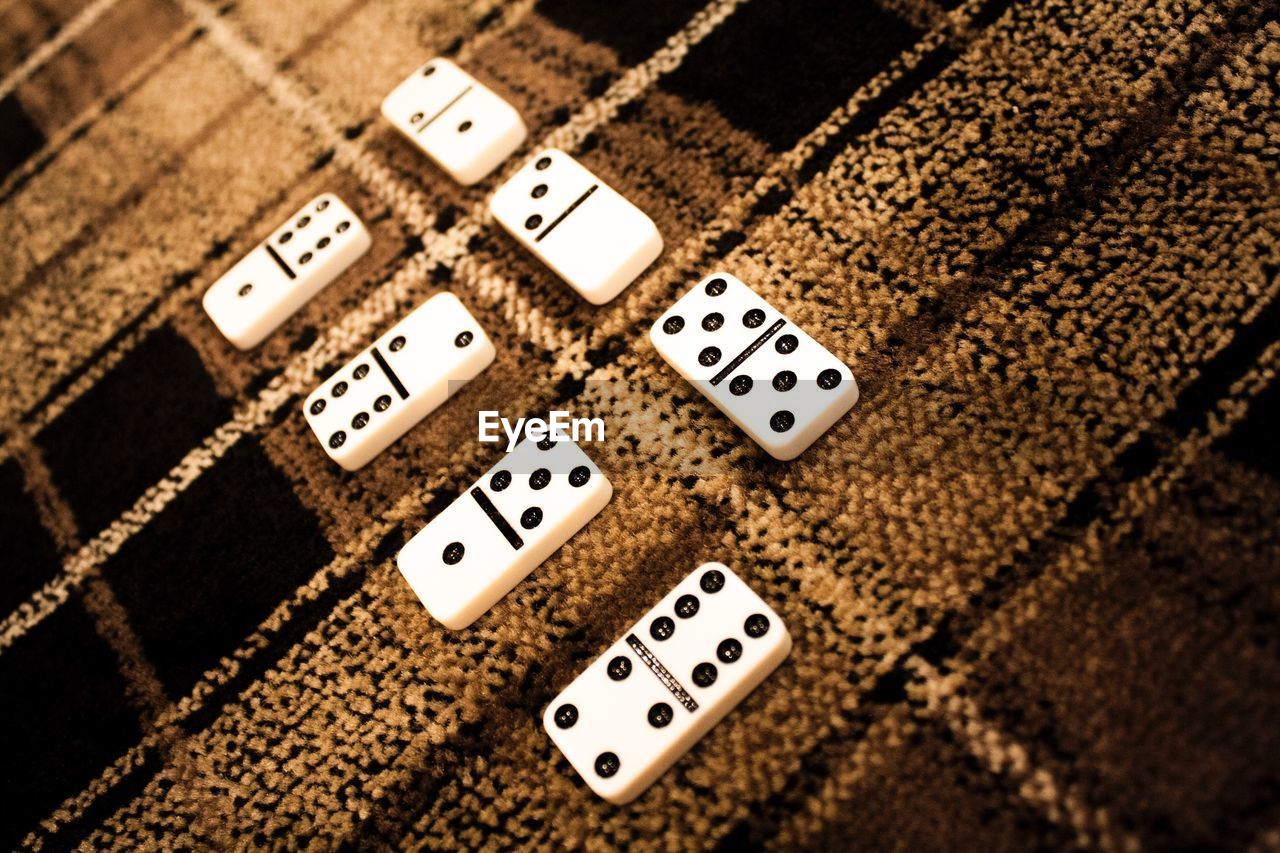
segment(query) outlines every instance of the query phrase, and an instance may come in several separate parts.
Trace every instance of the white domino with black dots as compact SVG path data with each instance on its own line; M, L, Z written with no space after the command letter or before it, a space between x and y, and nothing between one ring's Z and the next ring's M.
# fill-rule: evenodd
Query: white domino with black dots
M791 648L791 637L778 615L723 563L708 563L699 566L581 673L548 707L543 716L544 729L577 772L600 797L621 805L637 797L784 661Z
M381 106L383 116L410 141L460 184L471 185L489 174L525 141L527 130L519 114L511 105L449 60L436 58L414 72L385 98Z
M660 233L650 218L570 156L556 149L547 149L537 154L492 196L489 207L497 222L525 247L591 303L601 305L614 298L660 255L663 245Z
M798 456L856 403L859 391L850 369L821 345L733 275L719 271L705 278L676 302L650 329L650 339L661 356L769 454L782 461Z
M304 402L305 419L330 457L348 471L358 470L493 362L496 350L488 336L455 295L442 292L427 300L315 389Z
M431 616L454 631L469 626L604 508L613 494L611 483L580 447L571 441L553 441L548 438L541 441L524 440L409 541L397 556L399 569Z
M370 233L354 212L334 194L325 193L312 200L263 242L252 250L209 287L203 298L203 307L220 332L239 349L248 349L257 345L312 297L335 279L371 247Z

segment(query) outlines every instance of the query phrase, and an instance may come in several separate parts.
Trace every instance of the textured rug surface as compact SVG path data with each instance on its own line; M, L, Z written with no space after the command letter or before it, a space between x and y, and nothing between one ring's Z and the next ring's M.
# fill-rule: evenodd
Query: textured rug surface
M878 0L469 1L465 0L0 0L0 848L356 846L825 849L1280 848L1280 241L1280 25L1275 4L1245 0ZM619 808L595 798L540 730L542 708L595 656L696 564L726 561L783 616L796 643L784 665L639 800ZM587 447L616 486L609 507L470 629L450 632L431 620L395 569L394 553L501 454L476 440L477 409L527 416L556 408L607 418L607 441ZM647 327L687 287L714 269L732 270L852 367L863 392L857 407L795 462L773 462L656 356ZM299 403L315 384L423 299L444 289L459 295L496 342L495 364L357 475L331 464L305 425ZM566 148L655 219L667 242L662 258L610 305L587 305L485 216L486 198L541 143ZM370 225L374 249L252 352L231 348L200 310L202 291L295 209L320 191L337 191ZM469 190L449 182L377 116L380 99L418 64L440 53L453 57L523 113L531 139L500 171Z

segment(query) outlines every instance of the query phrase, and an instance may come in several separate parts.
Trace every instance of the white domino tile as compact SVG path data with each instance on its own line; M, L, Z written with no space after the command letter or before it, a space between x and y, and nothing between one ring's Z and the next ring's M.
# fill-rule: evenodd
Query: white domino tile
M248 350L258 344L310 299L334 280L369 249L372 241L368 230L351 209L332 193L325 193L313 199L211 285L203 297L203 307L220 332L237 347Z
M788 460L798 456L858 401L858 386L849 368L736 277L721 271L706 277L669 308L650 329L650 339L661 356L760 446L777 459Z
M442 292L427 300L317 387L304 402L305 418L328 455L346 470L358 470L445 401L495 359L495 349L489 337L456 296Z
M436 58L416 70L386 97L381 106L383 116L414 145L460 184L471 185L488 175L525 141L527 130L518 112L499 96L449 60Z
M432 617L451 629L462 629L476 620L603 509L612 495L611 483L581 448L571 441L524 441L481 477L405 545L398 557L399 569Z
M541 151L495 193L489 207L498 223L525 247L591 303L599 305L612 300L659 256L663 247L662 237L650 218L570 156L554 148Z
M542 723L553 742L594 792L612 803L623 804L637 797L676 762L779 665L791 650L791 637L779 616L724 564L707 562L692 572L579 675L547 706Z

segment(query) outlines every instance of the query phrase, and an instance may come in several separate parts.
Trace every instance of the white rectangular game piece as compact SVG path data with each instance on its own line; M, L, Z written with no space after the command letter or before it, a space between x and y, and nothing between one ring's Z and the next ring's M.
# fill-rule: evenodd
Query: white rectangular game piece
M767 452L779 460L793 460L852 407L859 397L858 387L848 367L733 275L717 271L703 280L674 304L650 329L650 339L663 358Z
M409 541L397 556L398 568L432 617L454 631L470 625L601 511L613 495L611 483L579 446L569 440L553 441L548 438L541 441L524 440Z
M517 111L500 97L449 60L436 58L419 68L386 97L380 107L384 117L458 183L470 185L484 178L523 143L527 135L526 127Z
M554 148L541 151L495 193L488 205L498 223L593 305L609 302L658 257L663 247L662 238L651 219L570 156Z
M330 457L348 471L356 471L419 422L494 361L495 348L488 336L455 295L441 292L427 300L321 384L306 399L304 411L307 422Z
M791 637L778 615L722 563L704 563L684 579L562 691L543 713L543 725L549 736L592 790L609 802L623 805L638 796L756 687L784 660L791 648Z
M239 349L253 348L311 298L335 279L371 247L371 236L359 218L335 194L325 193L310 201L273 234L246 255L209 287L203 298L204 309L222 334Z

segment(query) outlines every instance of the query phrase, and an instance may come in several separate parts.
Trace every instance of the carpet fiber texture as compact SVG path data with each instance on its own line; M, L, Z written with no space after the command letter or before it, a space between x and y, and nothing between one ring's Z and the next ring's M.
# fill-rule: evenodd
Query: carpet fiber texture
M0 847L235 848L278 847L936 849L1280 847L1280 29L1276 4L1254 0L620 0L307 0L0 0ZM543 734L539 716L554 695L681 577L706 560L726 561L782 615L796 644L779 670L634 804L614 808L595 797ZM501 455L475 438L477 409L523 417L556 408L607 420L606 442L586 446L616 487L606 510L466 631L433 623L395 569L397 549ZM734 272L852 367L863 391L859 404L797 460L780 464L762 453L656 355L647 328L681 292L715 268ZM305 424L300 401L323 378L427 296L455 292L496 342L496 363L365 469L349 475L328 460ZM568 150L654 218L667 242L660 260L608 306L589 306L496 227L484 208L489 194L543 143ZM200 309L202 291L294 210L320 191L336 191L370 226L373 250L253 351L231 348ZM450 55L523 113L531 139L500 171L470 189L454 185L378 117L380 98L431 55Z

